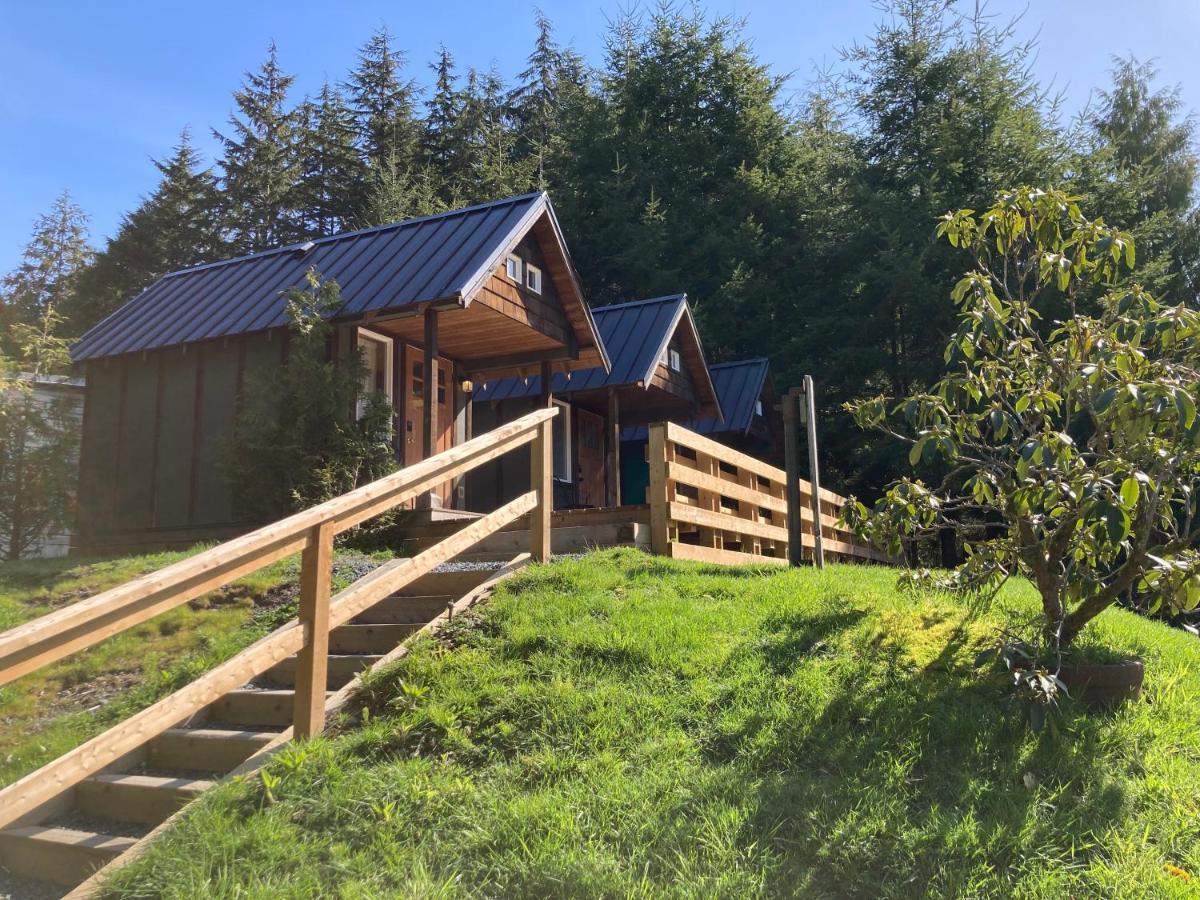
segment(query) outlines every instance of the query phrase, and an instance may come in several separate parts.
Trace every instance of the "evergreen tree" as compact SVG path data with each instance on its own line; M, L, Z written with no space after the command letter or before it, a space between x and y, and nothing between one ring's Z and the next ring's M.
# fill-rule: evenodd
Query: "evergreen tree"
M356 117L359 145L369 165L376 168L391 165L406 168L416 160L421 125L415 120L414 107L416 88L413 82L403 80L401 76L405 63L404 55L392 48L390 34L386 28L379 28L359 51L359 62L346 84L347 94Z
M298 113L302 126L299 139L299 180L296 186L295 204L304 232L310 235L329 235L348 229L356 219L366 183L367 169L356 145L356 125L353 113L339 92L326 83L315 101L305 100Z
M507 94L500 76L493 69L482 76L473 68L468 74L466 87L463 92L459 123L460 137L458 142L463 179L456 189L456 194L465 202L479 202L529 191L537 186L535 172L536 159L517 156L520 137L514 127Z
M457 205L469 167L469 150L462 120L464 97L458 89L454 60L448 49L444 45L440 48L437 60L429 66L435 74L434 93L427 102L422 145L425 164L438 176L438 197L449 206Z
M563 132L564 116L568 104L576 100L585 89L586 78L583 60L572 51L561 48L554 40L552 24L540 9L534 14L537 34L533 50L527 60L527 68L518 75L519 83L508 99L519 141L516 151L518 158L532 160L535 184L538 189L546 189L551 182L556 164L564 150L565 138Z
M48 311L68 308L74 301L80 273L90 262L94 252L88 241L88 217L71 199L69 192L64 191L54 202L49 212L36 220L31 237L22 254L21 262L0 283L0 350L14 356L18 351L12 329L19 324L32 325L44 321Z
M244 86L233 94L240 115L230 116L231 136L226 136L214 130L214 135L224 146L224 155L220 162L223 173L222 192L232 247L237 253L248 253L286 244L303 236L303 230L295 211L295 186L297 182L297 125L295 112L286 108L287 93L295 78L283 72L278 62L276 45L271 42L266 60L257 72L248 72Z
M1077 166L1076 187L1105 212L1109 221L1133 232L1138 250L1137 280L1157 292L1195 299L1200 295L1200 272L1195 271L1200 257L1200 225L1197 221L1195 188L1198 162L1194 145L1195 127L1193 117L1183 115L1179 89L1155 88L1154 66L1130 58L1115 60L1112 87L1101 93L1098 108L1086 117L1085 149Z
M77 295L62 307L67 323L67 332L77 336L166 273L224 255L216 179L209 168L201 168L201 157L191 143L189 129L184 129L171 157L164 161L153 161L162 177L155 191L123 219L117 233L80 276Z

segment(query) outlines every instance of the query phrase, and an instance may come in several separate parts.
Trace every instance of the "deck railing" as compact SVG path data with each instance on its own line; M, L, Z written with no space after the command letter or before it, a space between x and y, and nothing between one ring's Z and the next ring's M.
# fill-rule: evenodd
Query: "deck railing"
M545 562L549 557L552 501L552 421L557 409L540 409L453 448L348 493L0 634L0 686L298 552L302 553L299 616L178 691L3 790L0 826L10 823L72 785L78 783L292 655L298 654L293 734L306 738L323 730L329 632L515 520L528 517L532 560ZM337 535L526 444L531 444L531 490L413 557L387 562L331 597L333 541Z
M672 423L655 423L649 427L648 458L650 470L651 546L656 554L718 563L775 562L785 565L788 561L787 478L785 471ZM853 534L838 523L838 514L846 499L830 491L819 491L821 536L826 553L847 559L888 561L887 555L856 540ZM815 546L810 483L800 479L802 531L801 546L810 553Z

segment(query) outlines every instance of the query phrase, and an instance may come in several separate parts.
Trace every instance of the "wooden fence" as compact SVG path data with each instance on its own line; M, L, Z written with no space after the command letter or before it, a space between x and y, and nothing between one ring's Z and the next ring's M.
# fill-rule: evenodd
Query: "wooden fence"
M293 733L300 738L316 734L324 727L329 633L496 531L524 516L529 520L531 556L540 562L549 559L552 497L552 421L556 408L536 410L515 421L353 491L154 572L0 634L0 686L298 552L302 553L300 616L170 696L0 791L0 827L10 824L204 708L228 692L266 672L289 655L298 654ZM336 535L519 447L531 443L531 490L413 557L392 560L330 597L333 541Z
M770 562L784 564L788 563L787 477L784 471L670 422L650 425L648 452L650 470L651 546L655 554L718 563ZM821 532L825 553L841 558L889 562L887 555L856 540L853 534L838 523L838 514L846 499L830 491L820 490ZM815 545L810 482L800 480L802 530L801 547L810 553Z

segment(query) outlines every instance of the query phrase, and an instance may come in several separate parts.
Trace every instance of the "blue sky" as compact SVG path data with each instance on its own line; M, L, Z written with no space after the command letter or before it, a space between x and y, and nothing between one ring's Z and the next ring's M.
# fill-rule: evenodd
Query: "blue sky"
M295 97L317 90L324 79L341 80L354 62L356 50L376 27L386 23L410 58L410 73L427 82L426 64L444 41L461 66L495 67L508 78L520 71L533 39L533 6L474 1L433 3L364 0L275 2L211 0L205 3L143 2L110 3L0 0L0 255L0 273L16 264L33 222L65 187L91 216L93 240L99 246L158 179L149 159L166 156L187 124L203 150L213 151L210 128L224 126L244 71L261 63L269 39L277 40L283 65L297 76ZM1157 60L1163 82L1182 85L1186 105L1200 110L1200 65L1195 40L1200 31L1200 2L1185 0L991 0L989 11L1004 19L1025 12L1017 32L1024 37L1041 34L1036 74L1065 92L1068 110L1078 110L1095 87L1105 85L1113 53ZM881 14L870 0L710 0L705 8L748 18L746 33L761 58L778 72L792 75L791 88L800 91L816 70L838 65L838 49L868 35ZM560 36L594 62L600 59L606 22L628 4L540 1Z

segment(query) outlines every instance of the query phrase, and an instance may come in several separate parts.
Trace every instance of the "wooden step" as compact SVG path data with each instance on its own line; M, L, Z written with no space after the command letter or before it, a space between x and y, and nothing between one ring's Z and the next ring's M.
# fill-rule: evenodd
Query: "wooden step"
M422 596L395 595L384 599L355 618L353 624L425 624L447 609L450 603L457 598L450 595Z
M0 831L0 865L15 875L66 886L74 886L85 880L96 870L134 846L138 839L52 826L27 826Z
M230 771L278 736L277 732L267 731L235 730L198 728L194 729L177 728L167 730L153 739L148 746L148 762L153 768L191 771L225 773Z
M351 680L357 673L378 661L382 655L364 654L330 654L328 658L326 683L328 690L338 690ZM298 661L297 657L293 656L282 660L262 675L261 681L294 688Z
M402 624L350 624L341 626L330 632L329 649L331 653L340 654L365 653L383 654L391 650L421 627L419 623L406 623Z
M433 571L421 576L397 593L412 596L435 596L444 595L458 598L480 584L495 573L495 569L468 569L464 570Z
M87 815L100 816L118 821L155 825L163 821L186 803L213 785L213 781L197 779L121 774L100 774L81 782L76 789L76 808Z

